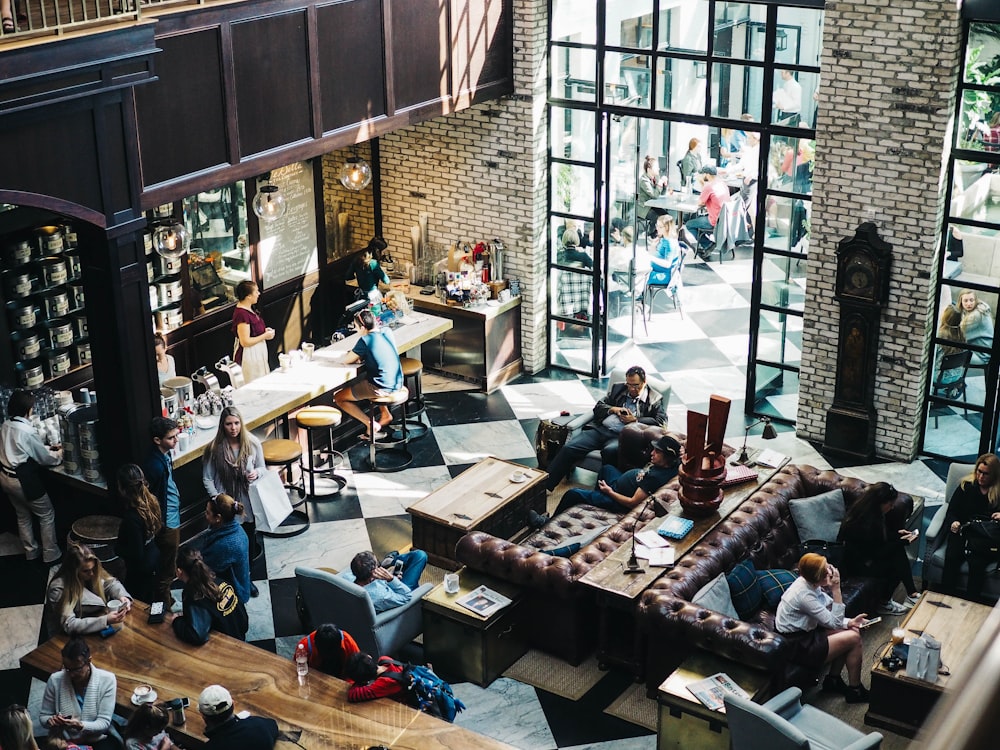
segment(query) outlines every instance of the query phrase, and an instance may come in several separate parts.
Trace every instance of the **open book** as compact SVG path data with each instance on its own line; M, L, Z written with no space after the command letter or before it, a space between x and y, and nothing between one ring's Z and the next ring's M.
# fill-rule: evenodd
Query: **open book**
M750 700L749 695L726 674L721 672L691 684L686 687L698 700L711 710L718 711L724 708L724 698L726 694L734 695Z

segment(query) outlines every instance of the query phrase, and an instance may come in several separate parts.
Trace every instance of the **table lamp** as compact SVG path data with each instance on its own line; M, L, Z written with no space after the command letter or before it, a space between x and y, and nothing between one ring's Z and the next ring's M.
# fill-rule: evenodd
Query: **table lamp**
M745 435L744 442L739 457L732 462L733 465L745 465L750 463L747 447L747 442L750 430L758 425L763 423L765 426L762 433L762 438L766 440L777 438L777 433L771 422L770 417L763 417L745 427Z

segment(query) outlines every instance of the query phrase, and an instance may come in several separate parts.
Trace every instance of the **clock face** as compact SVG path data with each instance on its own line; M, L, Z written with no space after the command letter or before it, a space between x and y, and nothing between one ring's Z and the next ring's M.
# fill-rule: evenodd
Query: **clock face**
M855 254L847 260L843 280L843 294L866 299L873 299L875 295L875 280L876 276L874 266L870 257L865 254Z

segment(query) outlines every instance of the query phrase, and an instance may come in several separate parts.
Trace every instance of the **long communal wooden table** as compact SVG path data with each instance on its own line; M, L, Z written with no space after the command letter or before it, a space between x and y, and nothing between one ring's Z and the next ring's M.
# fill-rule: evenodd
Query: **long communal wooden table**
M216 632L205 645L197 648L178 641L168 624L147 625L148 606L138 602L120 632L109 638L87 637L94 664L117 675L117 712L128 717L134 709L129 699L137 684L150 684L157 692L159 702L187 696L191 702L183 727L169 726L171 738L189 750L204 745L204 722L195 705L203 687L215 683L225 686L234 698L235 710L276 719L281 732L294 739L303 749L384 747L403 750L500 750L508 745L435 718L390 699L350 704L347 700L348 683L312 670L301 687L292 661ZM19 659L22 667L33 676L43 680L62 667L60 653L67 636L56 636ZM292 743L279 740L279 748L292 750Z

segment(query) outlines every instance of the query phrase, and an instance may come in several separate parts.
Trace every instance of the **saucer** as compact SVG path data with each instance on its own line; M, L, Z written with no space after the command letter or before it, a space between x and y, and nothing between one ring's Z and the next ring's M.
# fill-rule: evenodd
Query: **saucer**
M526 482L530 477L526 474L519 474L517 472L510 474L509 481L515 483L522 483Z
M154 703L157 699L157 694L155 689L148 694L148 700L144 701L139 701L133 692L131 698L131 703L136 706L140 706L146 703Z

